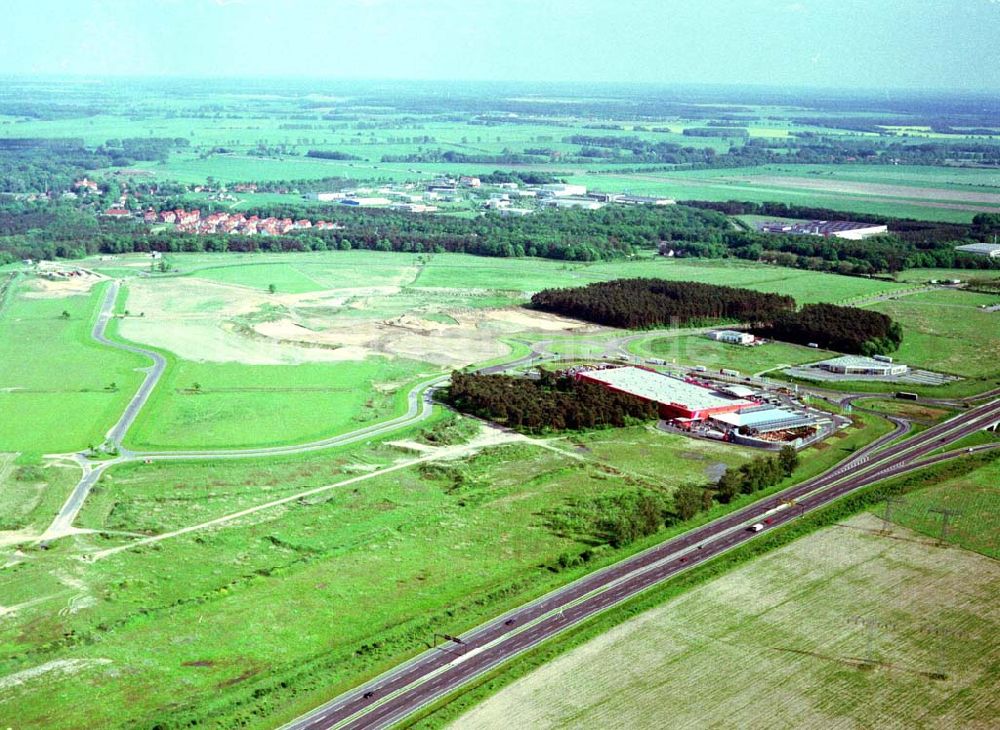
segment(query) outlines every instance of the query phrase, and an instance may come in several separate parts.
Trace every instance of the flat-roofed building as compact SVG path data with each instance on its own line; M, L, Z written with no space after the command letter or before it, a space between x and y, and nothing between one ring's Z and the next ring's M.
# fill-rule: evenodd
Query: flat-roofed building
M828 418L820 418L809 414L776 407L758 407L731 413L725 413L713 415L710 420L716 425L725 429L734 429L761 434L803 428L813 427L823 422L829 422Z
M708 338L714 340L731 344L749 345L754 343L755 337L750 333L732 330L719 330L708 333Z
M679 378L640 367L626 366L617 368L581 371L576 374L577 379L602 385L616 391L626 393L657 404L662 418L679 419L699 421L716 414L738 411L756 405L753 401L730 397L716 390Z
M862 356L846 355L815 363L815 367L834 373L848 375L871 376L881 377L906 374L909 370L908 365L892 362L891 358L878 359Z
M984 243L975 243L956 246L954 251L980 256L984 256L990 258L995 258L1000 257L1000 244Z
M803 235L817 235L827 237L834 237L851 240L860 240L871 236L889 232L886 225L849 221L827 221L816 220L804 222L774 221L761 222L757 226L758 231L766 233L779 233Z

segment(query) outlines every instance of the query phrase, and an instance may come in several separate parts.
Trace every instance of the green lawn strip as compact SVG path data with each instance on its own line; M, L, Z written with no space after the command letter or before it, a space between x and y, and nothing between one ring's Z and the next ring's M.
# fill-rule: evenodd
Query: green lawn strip
M0 392L0 411L17 414L18 418L0 419L0 449L36 454L75 451L102 441L107 430L118 418L143 378L136 370L149 364L145 357L103 346L92 339L91 332L108 284L95 286L90 295L55 298L30 298L13 295L0 320L0 340L3 344L3 355L0 359L0 388L11 388Z
M857 513L877 507L889 497L912 494L928 486L963 476L995 462L988 456L969 456L953 462L930 467L915 474L884 481L852 493L819 510L812 512L773 530L706 563L690 569L583 623L566 631L474 680L469 685L445 697L405 720L400 726L429 730L446 726L472 707L535 669L574 648L642 613L726 573L734 568L824 527L831 526Z
M949 407L927 404L923 404L919 401L914 401L898 399L867 398L854 401L854 407L869 409L881 413L906 418L916 422L931 424L943 420L956 414L957 410Z
M933 454L943 453L957 449L964 449L984 445L994 444L1000 441L1000 433L993 431L980 430L961 439L948 446L934 450Z

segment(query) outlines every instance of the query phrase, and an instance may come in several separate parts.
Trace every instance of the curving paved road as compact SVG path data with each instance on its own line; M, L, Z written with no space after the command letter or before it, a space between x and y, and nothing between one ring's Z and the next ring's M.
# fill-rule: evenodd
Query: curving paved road
M399 667L336 698L285 726L285 730L316 730L332 728L380 728L389 726L464 686L468 682L526 650L588 618L630 598L680 572L753 539L755 533L747 531L748 524L765 520L774 527L870 484L967 453L959 450L929 457L929 453L1000 420L1000 400L959 415L895 445L884 445L899 435L898 430L858 452L828 472L578 580L476 628L460 637L463 642L434 647ZM980 452L994 445L972 449Z
M108 431L105 443L118 451L118 456L103 462L92 462L83 454L71 455L84 471L81 478L51 524L39 539L43 543L66 534L70 531L91 490L105 470L114 465L139 460L159 461L205 459L233 459L298 454L346 445L381 436L428 419L433 413L433 393L451 377L445 373L415 384L407 395L407 411L402 415L329 438L295 445L236 449L159 451L134 451L121 447L122 442L165 370L167 362L163 356L152 350L108 338L106 332L109 321L113 318L114 307L121 285L116 279L108 289L91 333L94 340L108 346L148 357L152 360L152 365L145 369L146 376L117 423ZM483 368L480 372L498 372L545 358L539 351L510 362Z

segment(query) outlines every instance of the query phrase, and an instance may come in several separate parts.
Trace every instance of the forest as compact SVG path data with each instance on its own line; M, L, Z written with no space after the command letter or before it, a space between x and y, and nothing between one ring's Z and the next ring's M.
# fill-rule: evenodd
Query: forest
M869 355L888 353L897 350L902 338L902 327L888 316L871 310L827 304L810 304L797 311L793 297L740 288L693 282L638 278L594 283L581 287L543 290L532 296L531 306L537 309L602 325L634 329L671 325L708 325L730 321L750 324L758 335L805 345L816 343L820 347L847 353Z
M771 325L757 330L760 334L785 341L806 345L814 342L821 348L847 353L866 355L887 354L898 349L903 337L902 327L886 315L872 310L822 303L805 305L800 311L781 313Z
M551 430L579 429L603 426L622 426L628 423L656 418L658 413L655 404L593 384L542 370L539 380L503 375L487 375L452 372L450 387L439 394L442 400L462 412L500 423L522 432L535 433Z
M770 323L782 314L794 311L795 303L793 297L741 288L702 283L642 278L593 283L583 287L541 290L531 297L531 306L537 309L608 326L637 329L674 324L691 325L729 321L758 324Z

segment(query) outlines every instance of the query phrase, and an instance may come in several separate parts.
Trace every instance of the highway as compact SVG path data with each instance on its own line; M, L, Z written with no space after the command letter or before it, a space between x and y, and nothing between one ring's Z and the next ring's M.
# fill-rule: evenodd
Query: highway
M967 411L897 444L887 445L900 435L899 429L857 452L830 471L580 579L461 635L462 644L452 642L429 650L381 676L334 699L285 726L285 730L325 730L329 728L380 728L392 725L515 656L570 627L636 595L673 576L761 535L747 530L748 524L768 520L765 532L862 487L967 453L963 450L930 456L933 452L1000 420L1000 400Z

